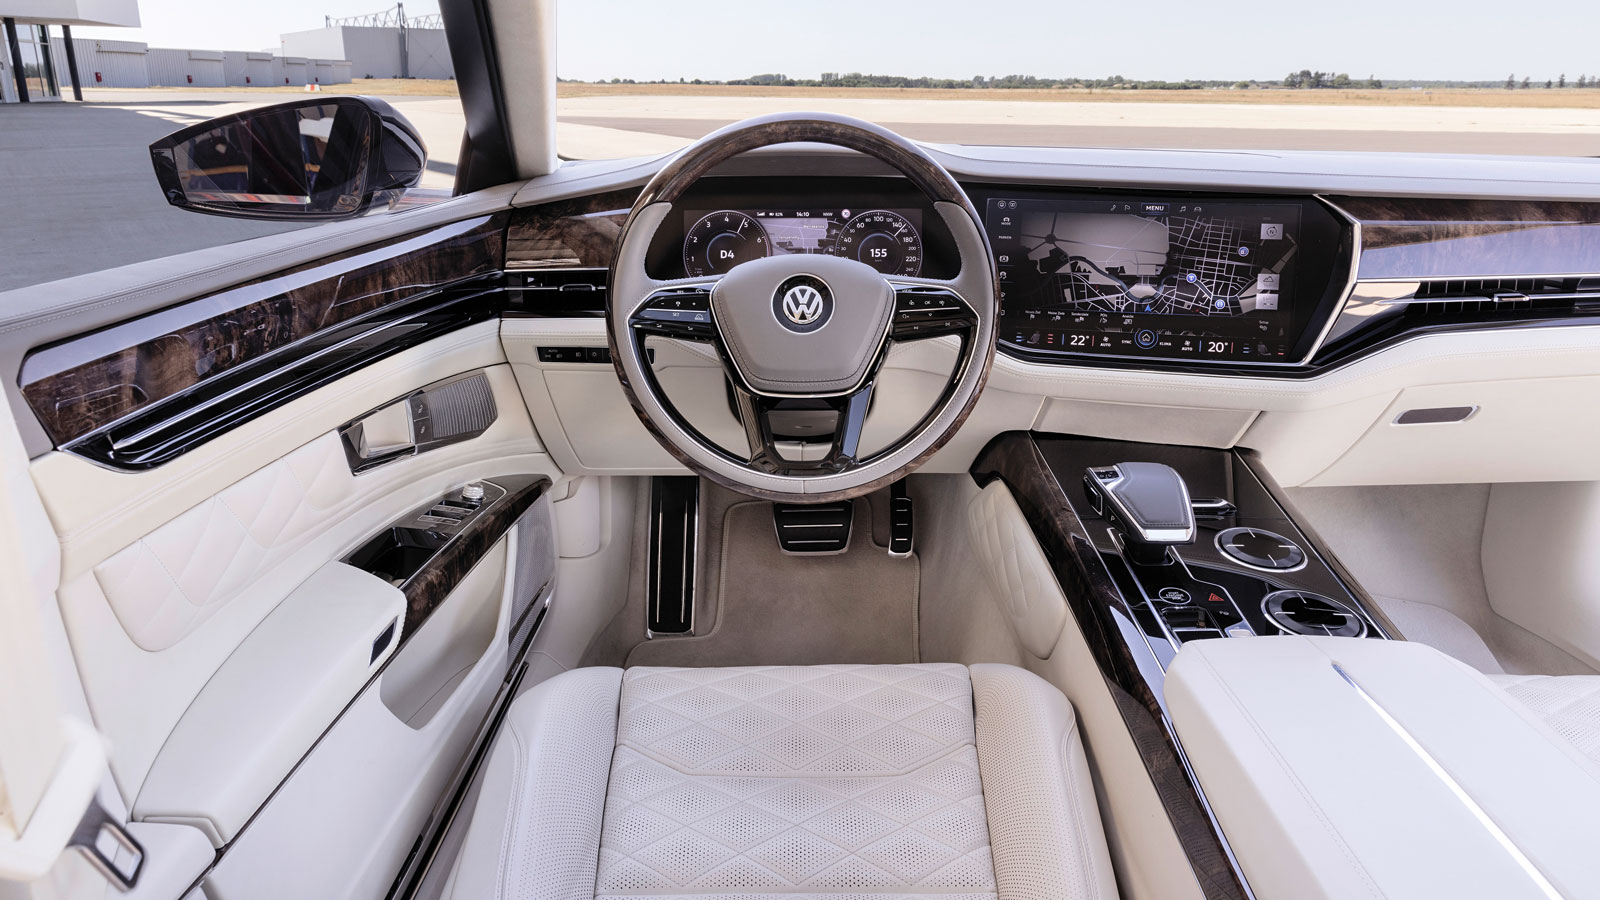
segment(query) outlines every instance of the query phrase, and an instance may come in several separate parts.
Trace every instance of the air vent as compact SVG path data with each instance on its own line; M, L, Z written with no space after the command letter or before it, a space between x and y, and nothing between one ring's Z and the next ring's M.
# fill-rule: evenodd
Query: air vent
M1600 312L1600 276L1500 279L1447 280L1423 282L1413 296L1396 301L1419 314L1433 316L1472 316L1502 314L1554 316Z
M598 317L604 315L607 292L607 270L603 268L569 268L529 271L512 271L507 273L508 314L535 317Z

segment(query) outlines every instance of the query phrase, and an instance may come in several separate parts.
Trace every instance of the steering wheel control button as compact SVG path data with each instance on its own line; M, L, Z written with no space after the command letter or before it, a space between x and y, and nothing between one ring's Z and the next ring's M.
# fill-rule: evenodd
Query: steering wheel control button
M648 299L633 316L634 328L658 334L688 338L710 339L714 336L709 293L705 288L688 288L659 292Z
M1283 590L1268 594L1262 601L1263 614L1285 633L1321 636L1359 637L1365 635L1366 625L1361 616L1345 603L1326 596L1303 591Z
M975 325L975 319L966 305L956 294L941 288L913 287L901 287L897 289L892 336L901 340L935 336L965 330Z
M831 290L825 282L811 274L798 274L785 279L778 285L773 298L774 314L782 326L797 333L811 333L825 326L832 315L834 302Z
M1181 605L1191 603L1192 597L1188 591L1179 587L1164 587L1157 592L1157 599L1170 604Z
M1224 530L1217 534L1215 542L1220 553L1228 559L1254 569L1272 571L1291 571L1303 567L1306 562L1306 555L1303 549L1289 539L1273 532L1257 528L1237 527Z

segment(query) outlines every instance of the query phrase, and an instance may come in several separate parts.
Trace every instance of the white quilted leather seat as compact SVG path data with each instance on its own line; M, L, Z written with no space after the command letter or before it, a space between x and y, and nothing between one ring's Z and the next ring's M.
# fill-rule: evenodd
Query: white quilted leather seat
M489 762L477 806L446 895L451 897L539 900L644 897L671 900L862 900L1016 898L1103 900L1117 894L1073 709L1057 690L1029 672L1005 665L888 665L697 669L579 669L543 682L513 703Z
M1497 675L1488 675L1489 680L1500 686L1540 717L1559 735L1596 763L1600 765L1600 676Z

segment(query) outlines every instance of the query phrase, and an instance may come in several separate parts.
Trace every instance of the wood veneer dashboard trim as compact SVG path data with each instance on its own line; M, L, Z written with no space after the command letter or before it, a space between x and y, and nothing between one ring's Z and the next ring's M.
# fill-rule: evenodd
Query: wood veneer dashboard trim
M1363 238L1357 269L1358 280L1460 280L1600 274L1600 202L1371 197L1339 195L1324 198L1358 224Z
M348 251L31 351L22 363L20 390L54 444L114 468L141 469L158 465L268 409L347 372L422 341L499 312L495 304L470 300L498 289L504 256L506 213L494 213L440 226L393 241Z
M420 569L406 580L402 589L407 605L401 636L402 645L416 632L490 550L515 524L520 517L551 487L552 481L543 475L487 478L508 492L476 515L468 525L448 542Z

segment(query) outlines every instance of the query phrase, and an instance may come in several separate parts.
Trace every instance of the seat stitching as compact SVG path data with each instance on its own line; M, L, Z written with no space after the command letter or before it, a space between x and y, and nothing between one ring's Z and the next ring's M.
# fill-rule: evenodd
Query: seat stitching
M948 750L912 763L906 769L865 772L837 772L821 773L787 772L764 774L733 770L688 769L681 767L652 751L629 742L617 741L617 747L623 746L682 775L689 777L710 777L752 780L805 779L843 780L903 777L943 761L968 747L976 748L974 742L965 742L953 745Z
M1070 742L1076 729L1075 713L1069 722L1057 736L1058 770L1063 790L1068 799L1068 811L1072 819L1073 831L1071 838L1072 848L1079 861L1078 873L1080 881L1086 881L1088 873L1094 868L1082 840L1086 827L1081 806L1082 798L1077 789L1076 779L1070 776Z
M521 819L517 814L522 808L522 796L525 784L526 756L522 735L513 723L509 731L513 740L514 756L514 780L510 808L512 819L508 828L503 829L498 869L494 897L500 898L505 896L505 884L510 862L509 846L512 842L512 836L520 829Z

